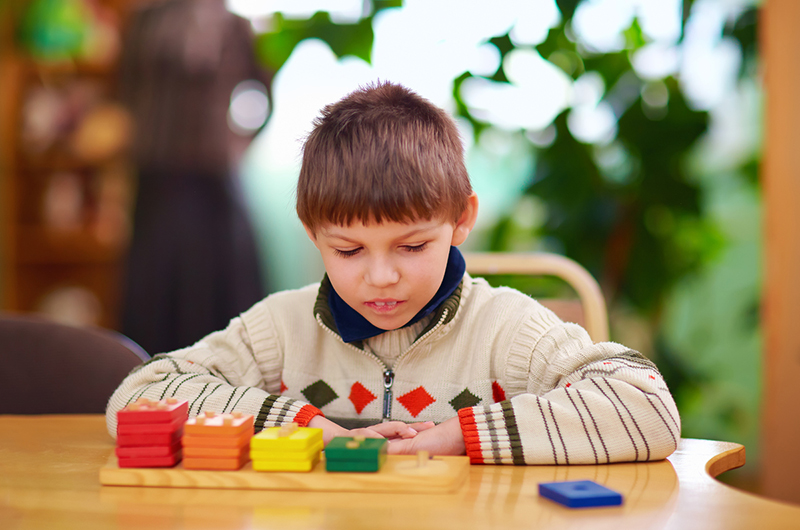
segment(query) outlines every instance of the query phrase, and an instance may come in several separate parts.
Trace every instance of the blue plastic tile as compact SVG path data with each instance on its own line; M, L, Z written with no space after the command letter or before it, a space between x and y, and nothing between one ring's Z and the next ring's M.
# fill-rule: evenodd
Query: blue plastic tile
M581 481L570 481L543 483L539 483L539 495L571 508L609 506L622 505L622 494L589 480Z

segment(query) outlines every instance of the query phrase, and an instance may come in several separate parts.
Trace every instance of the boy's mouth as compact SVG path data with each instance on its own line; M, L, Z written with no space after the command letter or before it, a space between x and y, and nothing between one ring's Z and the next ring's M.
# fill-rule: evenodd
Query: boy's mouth
M395 309L399 305L403 303L402 301L394 300L374 300L366 302L365 301L365 305L378 312L389 312Z

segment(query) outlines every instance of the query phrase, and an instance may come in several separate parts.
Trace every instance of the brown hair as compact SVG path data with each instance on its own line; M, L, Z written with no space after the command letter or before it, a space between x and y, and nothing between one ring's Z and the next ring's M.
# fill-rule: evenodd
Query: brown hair
M464 162L463 147L455 123L443 110L406 88L393 83L380 83L359 88L338 102L324 107L305 143L297 191L297 212L301 221L312 231L325 224L347 226L357 220L363 223L388 221L409 222L438 218L456 222L466 208L472 189Z

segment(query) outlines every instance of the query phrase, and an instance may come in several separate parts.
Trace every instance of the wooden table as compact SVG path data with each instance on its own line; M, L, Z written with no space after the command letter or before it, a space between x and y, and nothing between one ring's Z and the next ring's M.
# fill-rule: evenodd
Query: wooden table
M800 528L800 507L776 502L735 490L711 477L744 464L744 448L739 444L691 439L683 440L678 451L663 462L593 466L471 466L467 482L453 494L401 494L150 488L100 486L98 474L115 446L106 432L104 418L97 415L68 415L64 416L0 416L0 528L7 529L182 529L205 528L234 529L296 529L315 528L368 529L469 528L607 528L617 530L628 528L728 529L743 528ZM622 507L570 510L537 496L538 482L589 478L623 493L626 499Z

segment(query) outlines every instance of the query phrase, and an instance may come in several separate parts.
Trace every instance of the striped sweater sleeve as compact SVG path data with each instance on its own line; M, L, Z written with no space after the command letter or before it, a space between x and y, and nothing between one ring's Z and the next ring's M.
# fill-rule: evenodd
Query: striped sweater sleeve
M571 324L558 324L537 339L534 347L527 356L509 362L508 399L486 406L481 405L460 410L459 415L468 455L473 463L516 464L595 464L663 459L676 449L680 435L680 420L676 406L657 367L639 353L614 343L592 344L582 327ZM525 378L515 378L513 371L524 366L529 367ZM517 388L522 379L526 388Z
M189 416L193 417L204 410L225 413L235 410L254 415L256 433L267 427L294 422L304 426L316 415L321 413L317 408L304 402L279 395L282 360L275 335L269 332L271 326L259 326L255 336L249 334L242 318L234 318L226 329L209 335L193 346L167 354L158 355L128 375L110 398L106 412L107 429L116 438L117 423L116 412L141 397L157 400L172 397L188 400ZM254 355L257 348L259 355Z

